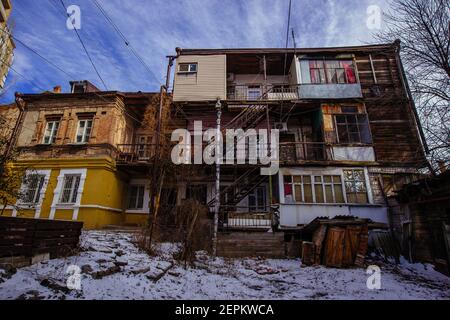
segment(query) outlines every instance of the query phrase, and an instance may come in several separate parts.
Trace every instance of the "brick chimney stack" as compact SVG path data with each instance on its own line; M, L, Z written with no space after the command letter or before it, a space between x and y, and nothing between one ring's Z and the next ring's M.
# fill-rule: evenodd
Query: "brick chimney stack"
M61 93L61 86L57 85L59 86L55 86L53 89L53 92L56 93Z

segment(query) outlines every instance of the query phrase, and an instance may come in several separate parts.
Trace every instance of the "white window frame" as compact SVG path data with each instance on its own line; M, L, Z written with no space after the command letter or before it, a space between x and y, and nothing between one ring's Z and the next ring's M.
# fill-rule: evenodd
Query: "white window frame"
M88 119L82 119L78 120L78 124L75 138L75 142L78 144L85 144L89 142L90 137L92 133L93 121L94 120L90 118ZM81 127L81 123L84 122L85 124L83 128L83 131L81 135L81 141L78 141L79 133ZM88 125L90 122L89 133L88 135L87 132Z
M44 135L42 141L43 145L44 144L50 145L55 143L56 141L57 135L59 128L60 121L58 120L50 120L52 121L47 121L46 124ZM47 137L47 133L49 130L50 129L50 133ZM48 142L46 142L46 138L48 137ZM50 127L51 124L51 129L48 127Z
M127 210L143 210L144 206L145 192L146 188L145 184L134 184L130 185L129 190L127 197ZM131 198L131 192L133 188L136 188L136 196L132 205L130 204ZM141 195L140 197L142 191L142 207L139 207L138 205L140 201Z
M178 73L184 74L188 74L197 73L198 71L198 63L196 62L192 62L188 63L179 63L178 66ZM188 71L181 71L181 66L187 65L188 67ZM193 66L195 66L195 70L191 70L193 69Z
M26 203L22 201L24 199L18 199L16 202L16 208L13 209L12 216L17 216L17 208L35 209L35 217L36 219L40 217L41 209L42 204L45 198L45 195L50 178L51 170L28 170L25 172L25 176L32 175L34 174L44 176L44 181L39 193L39 198L38 202L34 203ZM26 191L27 187L27 183L22 183L22 184L20 189L21 193Z
M144 186L143 204L143 208L137 209L132 209L128 208L129 202L129 193L126 193L125 201L126 201L125 205L126 211L126 213L133 214L133 213L138 214L148 214L150 197L149 199L149 180L143 179L132 179L129 184L130 188L132 186Z
M50 210L50 214L49 219L54 219L56 210L73 210L73 215L72 220L77 220L79 210L81 203L87 172L87 168L82 168L78 169L61 169L57 180L57 184L54 190L52 205ZM79 184L77 192L76 203L60 203L60 199L63 188L64 178L67 175L81 175Z
M65 174L63 178L63 183L61 192L59 198L58 203L64 205L72 205L76 203L77 201L79 187L81 180L81 174ZM71 178L70 185L67 191L69 191L67 201L63 201L63 198L67 195L65 194L66 188L66 183L69 178Z

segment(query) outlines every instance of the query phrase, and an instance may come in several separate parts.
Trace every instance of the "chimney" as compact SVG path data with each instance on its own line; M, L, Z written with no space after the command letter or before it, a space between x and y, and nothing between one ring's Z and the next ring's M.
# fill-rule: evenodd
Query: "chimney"
M59 86L55 86L53 89L53 92L56 93L61 93L61 86L57 85Z

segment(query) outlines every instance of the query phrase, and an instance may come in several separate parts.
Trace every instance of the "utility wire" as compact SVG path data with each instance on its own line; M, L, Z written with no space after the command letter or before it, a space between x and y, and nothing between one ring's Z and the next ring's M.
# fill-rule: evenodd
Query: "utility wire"
M75 27L71 19L71 21L72 25L74 26L73 30L74 30L84 50L94 69L97 75L101 81L106 90L108 91L108 88L105 82L101 76L86 47L79 33ZM68 18L70 19L70 15L67 13L67 9L65 5L63 0L60 0L60 2L64 9Z
M1 63L6 66L18 75L24 79L28 81L34 85L39 89L43 91L46 91L46 89L44 89L38 85L35 81L28 78L21 73L19 72L11 66L12 65L6 62L2 59L0 57L0 63Z
M60 67L49 60L43 56L34 49L30 47L25 43L15 36L0 27L0 31L1 31L10 35L15 41L15 42L19 43L26 48L38 56L46 62L66 75L72 79L72 80L76 78L75 77L64 70Z
M92 0L107 21L113 28L119 36L124 42L127 47L129 48L132 53L139 61L153 78L158 82L159 82L158 78L155 75L151 69L146 63L143 59L134 48L131 43L110 17L97 0Z
M288 20L287 23L286 39L285 48L286 48L285 55L284 63L283 76L283 81L284 81L286 77L287 57L287 52L289 41L290 22L291 18L291 14L292 0L289 0ZM280 122L282 121L283 109L283 101L282 99L281 105Z

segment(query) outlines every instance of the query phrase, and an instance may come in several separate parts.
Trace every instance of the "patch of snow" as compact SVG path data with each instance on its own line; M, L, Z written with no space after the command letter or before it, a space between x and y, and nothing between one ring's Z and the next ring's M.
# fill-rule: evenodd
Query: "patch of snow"
M156 256L150 256L138 249L133 243L133 238L131 234L102 231L91 231L82 233L80 254L68 258L52 260L21 269L0 283L0 299L202 299L335 299L344 299L348 300L361 299L450 299L450 279L434 270L431 265L411 264L404 261L399 265L380 263L382 288L378 290L369 290L366 285L368 275L365 269L333 269L320 266L304 267L299 259L282 260L264 259L236 259L212 258L205 252L197 252L194 265L185 269L183 264L174 260L173 256L180 248L179 244L165 243L156 245ZM65 284L69 276L66 272L69 265L75 265L82 269L81 278L81 291L73 290L68 293L58 287ZM58 285L52 286L43 286L41 281L46 280L51 283Z

